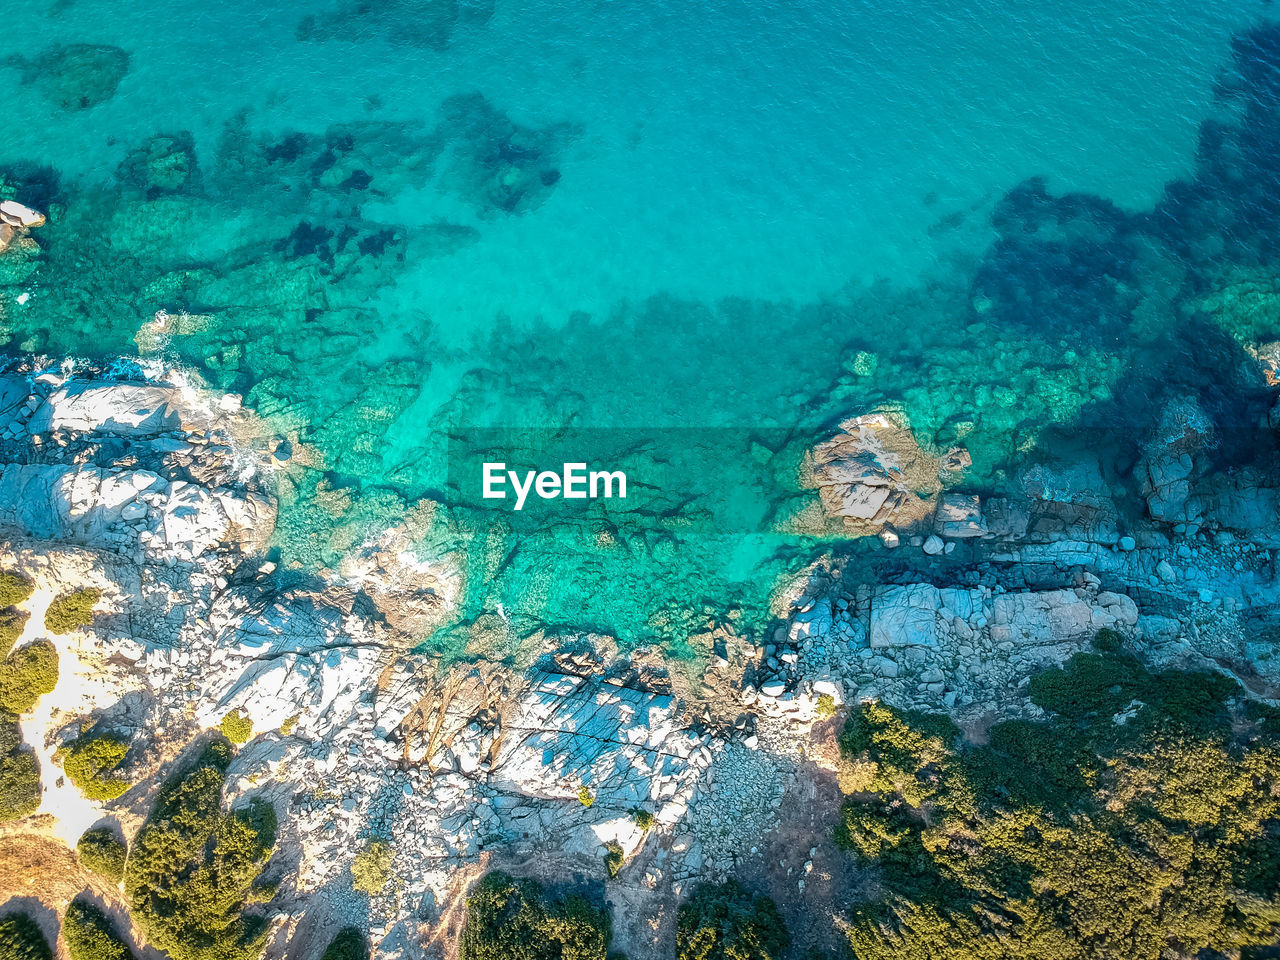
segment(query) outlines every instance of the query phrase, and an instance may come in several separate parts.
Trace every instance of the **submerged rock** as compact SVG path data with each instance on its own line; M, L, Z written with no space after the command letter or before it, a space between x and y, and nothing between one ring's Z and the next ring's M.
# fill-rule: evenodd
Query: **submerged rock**
M90 108L111 99L129 68L130 57L126 51L116 46L88 44L54 45L31 59L16 56L8 59L5 64L22 69L22 83L35 85L44 97L60 109L74 111Z
M194 140L190 132L184 131L178 134L154 136L148 139L125 157L118 170L119 179L150 195L176 192L188 185L197 172L197 165Z

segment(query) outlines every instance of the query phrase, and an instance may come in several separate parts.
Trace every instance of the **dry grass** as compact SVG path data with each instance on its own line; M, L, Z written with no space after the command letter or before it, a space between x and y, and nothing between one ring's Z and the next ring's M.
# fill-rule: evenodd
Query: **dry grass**
M87 886L96 886L92 876L81 868L74 853L59 839L26 830L20 831L12 829L0 834L0 902L16 897L33 897L50 906L59 909Z

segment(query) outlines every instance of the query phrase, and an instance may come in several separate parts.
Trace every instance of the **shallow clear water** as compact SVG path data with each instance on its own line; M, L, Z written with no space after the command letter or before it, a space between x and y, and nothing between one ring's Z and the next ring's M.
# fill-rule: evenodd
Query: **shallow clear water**
M51 209L40 270L4 285L9 348L99 355L160 348L245 397L316 456L286 493L279 545L289 561L328 565L365 532L396 521L422 496L447 504L454 524L435 528L423 551L471 556L467 619L502 605L532 623L572 624L679 642L653 615L662 605L764 612L775 579L824 546L769 534L769 518L797 495L791 474L801 452L840 419L886 401L904 407L926 446L957 418L975 422L973 486L999 484L1014 458L1036 448L1041 428L1113 402L1123 382L1180 348L1162 340L1186 313L1160 297L1156 261L1198 273L1175 296L1203 293L1202 273L1264 259L1160 234L1160 257L1136 252L1169 180L1195 177L1200 124L1222 110L1214 85L1233 69L1231 37L1263 19L1266 4L965 0L936 10L897 0L741 4L399 0L364 14L356 3L0 3L20 60L3 70L5 117L0 166L12 165L9 192ZM690 518L615 512L570 529L533 522L510 532L449 484L448 453L474 445L474 425L709 428L697 457L672 458L678 434L652 440L650 483L690 493ZM1119 209L1065 206L1056 226L1079 218L1106 234L1031 258L999 213L1009 192L1028 177L1044 177L1050 194L1096 194ZM99 103L68 101L65 89L102 81L49 51L89 42L127 50L129 70ZM158 308L206 317L149 339L137 333ZM621 432L583 456L614 457L634 438ZM858 350L876 356L872 374L852 365ZM624 545L599 549L601 523ZM156 134L184 137L137 152ZM764 458L751 429L770 430ZM1035 195L1013 217L1035 218ZM1115 287L1088 279L1126 273Z

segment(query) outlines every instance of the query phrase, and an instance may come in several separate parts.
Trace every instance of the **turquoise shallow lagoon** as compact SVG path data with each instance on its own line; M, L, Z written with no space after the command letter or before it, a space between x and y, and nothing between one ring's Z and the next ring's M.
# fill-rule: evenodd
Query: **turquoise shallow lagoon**
M1269 332L1212 297L1240 282L1270 283L1269 207L1239 184L1266 184L1267 85L1268 39L1242 48L1239 39L1264 21L1265 3L966 1L935 9L903 2L749 4L404 0L375 4L0 2L20 52L4 62L3 192L50 212L32 256L0 274L6 349L96 356L161 351L197 368L216 387L238 392L293 444L277 547L289 564L329 567L369 533L427 513L421 553L462 563L468 573L465 612L443 645L500 608L513 630L578 626L677 646L706 622L733 616L749 630L764 624L775 583L832 545L787 525L806 495L795 482L802 453L843 419L884 403L902 408L927 449L963 438L974 456L973 489L1007 483L1023 459L1046 452L1053 426L1141 424L1175 369L1202 386L1187 346L1216 302L1226 352ZM599 429L595 460L639 455L671 501L663 511L603 508L585 517L519 523L466 497L449 476L450 454L469 457L481 426ZM637 454L634 430L653 432Z

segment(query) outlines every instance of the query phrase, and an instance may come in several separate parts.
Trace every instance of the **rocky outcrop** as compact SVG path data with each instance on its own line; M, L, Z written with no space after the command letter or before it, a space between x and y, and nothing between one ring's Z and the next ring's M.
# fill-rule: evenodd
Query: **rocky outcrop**
M699 772L709 764L718 745L708 736L697 736L681 726L674 698L592 677L545 674L534 678L511 712L493 771L495 782L534 796L574 799L585 788L596 803L624 817L630 809L642 806L669 823L682 817Z
M8 198L0 202L0 288L20 285L35 272L41 253L38 243L30 234L31 230L45 225L44 214ZM25 291L15 295L15 304L22 305L30 296ZM0 301L0 316L4 313L8 305Z
M267 490L268 461L246 445L244 417L232 399L205 395L181 373L157 367L121 369L114 379L68 367L19 369L0 377L0 526L18 534L109 550L132 558L191 561L210 551L252 553L267 544L277 509Z
M214 599L208 618L208 631L180 651L158 649L150 661L150 674L162 678L174 657L195 658L209 673L201 685L196 717L202 726L217 726L225 715L236 710L251 718L258 730L272 730L287 726L312 737L329 736L348 722L372 688L385 661L386 643L368 600L340 587L271 589L252 583L232 588Z
M912 528L932 513L944 476L957 474L970 462L963 448L955 448L940 458L928 455L915 440L908 423L899 415L885 412L865 415L842 422L840 434L813 449L811 473L825 513L842 521L845 528L855 534L875 533L889 525L899 528Z

